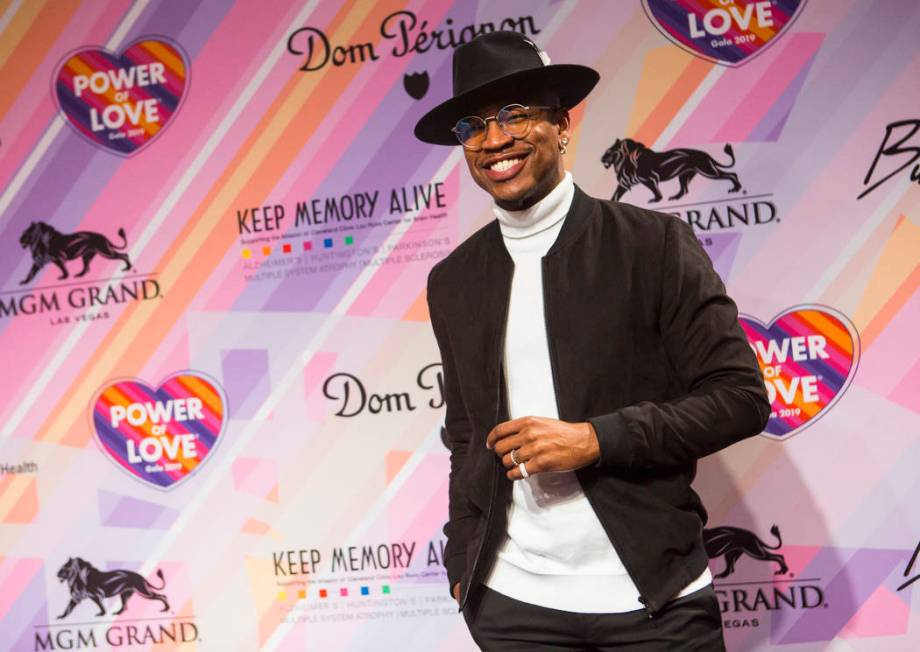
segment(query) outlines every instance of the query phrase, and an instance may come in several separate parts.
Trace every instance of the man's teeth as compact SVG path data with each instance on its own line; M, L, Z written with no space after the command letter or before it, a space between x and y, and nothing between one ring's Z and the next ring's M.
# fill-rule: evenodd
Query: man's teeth
M512 159L502 160L491 165L490 168L493 171L502 172L507 170L520 163L521 159L517 158Z

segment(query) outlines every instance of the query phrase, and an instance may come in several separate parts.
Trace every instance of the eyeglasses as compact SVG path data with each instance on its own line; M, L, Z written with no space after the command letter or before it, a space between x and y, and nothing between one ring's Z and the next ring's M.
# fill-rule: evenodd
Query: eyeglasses
M476 116L468 116L460 119L451 130L464 148L475 151L480 149L488 131L488 122L495 120L502 132L516 139L523 138L530 130L536 117L541 110L552 111L557 107L539 106L526 106L518 104L510 104L500 109L494 116L483 118Z

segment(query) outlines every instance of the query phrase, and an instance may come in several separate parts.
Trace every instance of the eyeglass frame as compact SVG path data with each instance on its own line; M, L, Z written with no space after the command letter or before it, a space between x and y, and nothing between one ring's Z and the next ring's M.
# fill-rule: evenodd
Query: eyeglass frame
M481 143L477 146L469 146L461 140L457 127L462 121L474 118L482 121L484 126L483 133L483 143L488 132L488 125L490 121L495 121L498 125L500 130L506 135L516 139L524 138L532 129L535 116L529 114L532 111L538 111L542 110L551 111L557 111L562 107L554 106L523 105L516 103L512 103L500 108L495 115L484 118L477 115L471 115L460 118L451 130L463 148L472 151L479 151L483 148ZM497 116L511 107L519 107L528 112L528 127L525 132L517 136L509 133L503 127Z

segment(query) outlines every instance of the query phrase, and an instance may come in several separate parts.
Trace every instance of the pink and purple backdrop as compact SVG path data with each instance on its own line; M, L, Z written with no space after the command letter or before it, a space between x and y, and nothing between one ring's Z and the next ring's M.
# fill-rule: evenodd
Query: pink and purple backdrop
M648 173L624 184L621 200L673 213L692 224L736 302L774 398L775 414L764 433L701 462L696 485L710 512L708 538L731 543L712 557L730 650L898 652L920 648L920 615L911 580L920 574L920 358L916 341L920 316L920 6L911 1L826 0L338 1L0 0L0 396L0 649L291 650L473 650L463 621L449 597L441 561L448 466L436 348L429 326L423 287L429 267L491 217L488 198L469 181L459 149L424 146L410 135L417 118L450 92L450 56L454 45L489 27L522 30L557 61L587 64L601 71L601 83L574 115L574 139L565 157L577 183L594 196L611 197L630 161L688 147L688 188L653 162L662 199L655 203ZM67 614L75 557L140 589L119 614L117 594L103 599L104 616L88 597Z

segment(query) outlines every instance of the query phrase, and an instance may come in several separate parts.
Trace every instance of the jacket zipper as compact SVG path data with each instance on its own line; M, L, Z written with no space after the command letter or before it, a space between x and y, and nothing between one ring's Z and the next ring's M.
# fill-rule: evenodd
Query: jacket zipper
M543 306L544 318L550 362L551 374L555 396L558 404L559 388L557 380L556 359L556 354L551 333L548 308L549 304L546 279L547 263L545 255L541 260L541 271L542 275L541 282L543 294ZM598 519L631 579L635 580L636 576L626 559L620 552L621 548L617 544L615 538L604 521L598 515ZM644 598L640 593L640 600L644 606L650 620L655 616L646 602ZM585 495L595 514L599 513L591 498L589 492L583 490Z
M485 544L489 537L492 523L493 506L496 498L498 482L497 478L498 468L493 467L493 472L491 476L490 499L486 515L486 524L466 585L466 589L462 594L462 599L458 611L462 611L467 602L472 584ZM500 342L497 379L498 395L498 403L495 416L496 422L500 415L501 396L503 391L502 384L502 368L504 355L505 332L507 325L508 312L510 308L511 286L513 282L513 271L508 283L508 292L499 333ZM493 464L500 467L500 463L495 457Z

